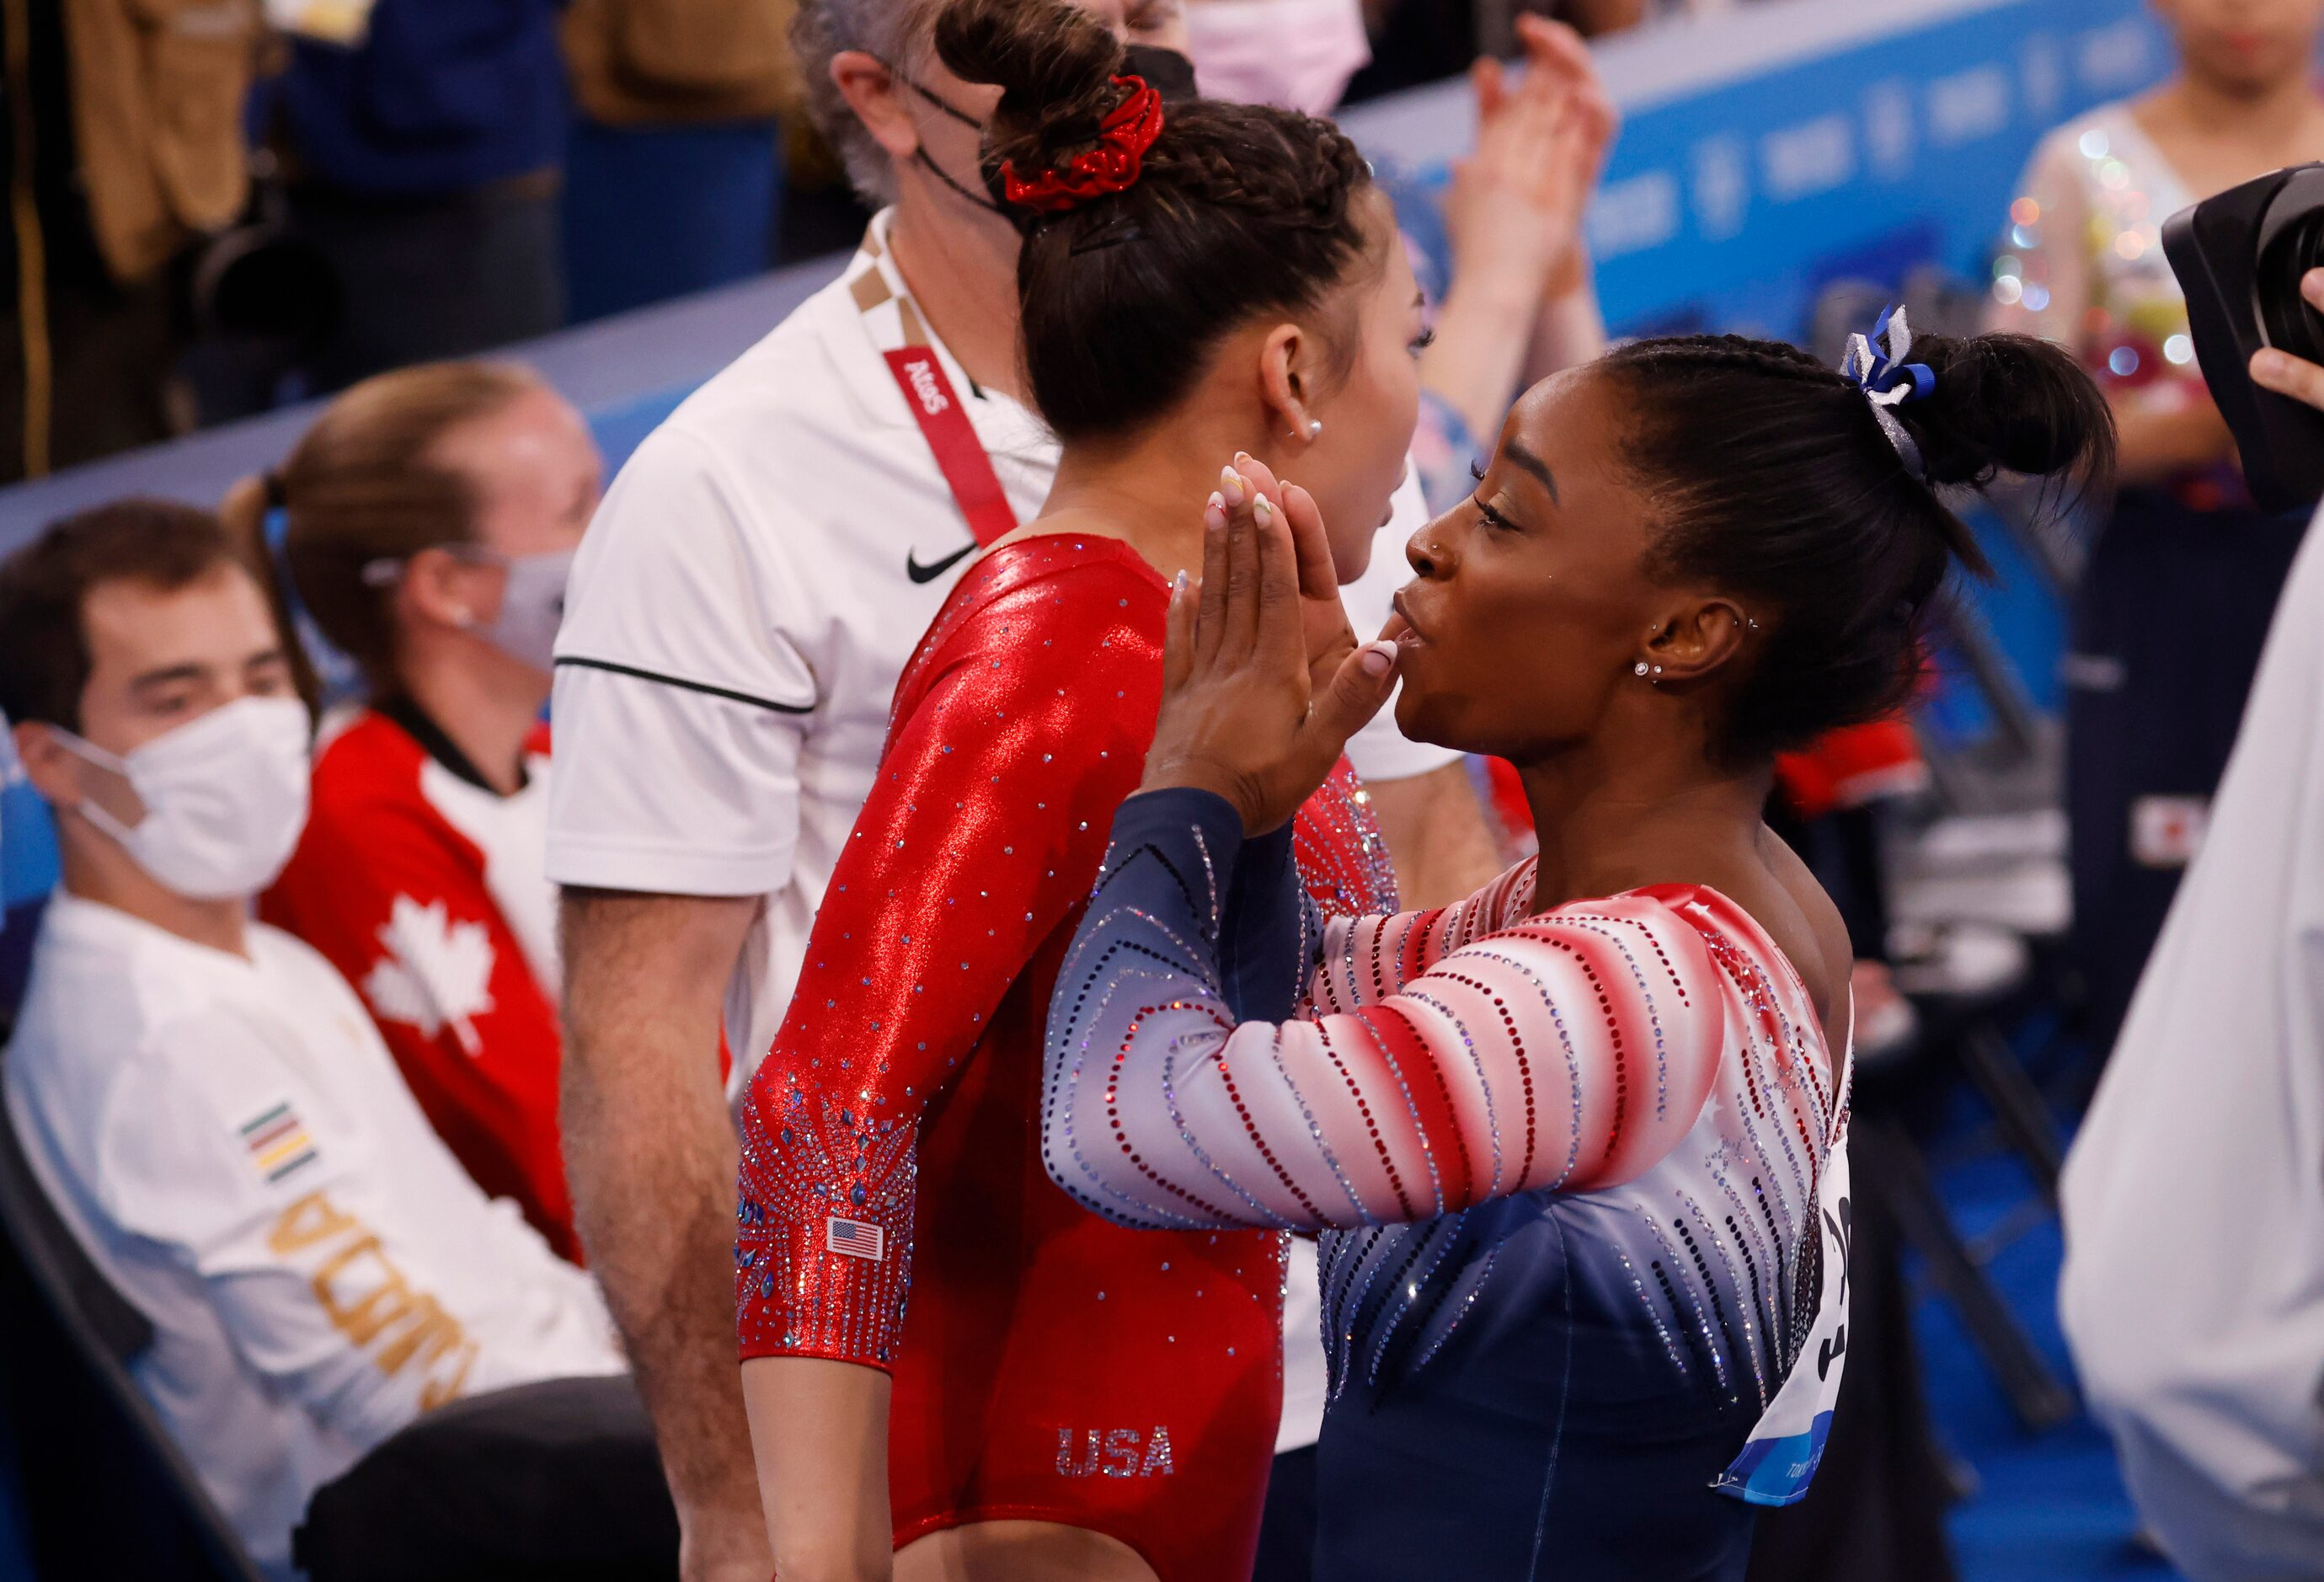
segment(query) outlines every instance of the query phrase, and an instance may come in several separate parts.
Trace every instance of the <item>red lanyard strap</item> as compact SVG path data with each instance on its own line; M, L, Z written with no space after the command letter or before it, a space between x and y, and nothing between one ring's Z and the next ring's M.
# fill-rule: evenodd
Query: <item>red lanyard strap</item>
M883 355L978 545L984 548L1012 531L1019 524L988 456L933 347L914 344Z

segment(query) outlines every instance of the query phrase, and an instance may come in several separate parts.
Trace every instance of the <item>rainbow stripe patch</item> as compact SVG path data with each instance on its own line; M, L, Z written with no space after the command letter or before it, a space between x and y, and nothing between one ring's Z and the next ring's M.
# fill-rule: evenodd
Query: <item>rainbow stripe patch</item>
M318 1151L310 1134L286 1100L249 1121L239 1129L254 1166L270 1184L277 1183L318 1158Z

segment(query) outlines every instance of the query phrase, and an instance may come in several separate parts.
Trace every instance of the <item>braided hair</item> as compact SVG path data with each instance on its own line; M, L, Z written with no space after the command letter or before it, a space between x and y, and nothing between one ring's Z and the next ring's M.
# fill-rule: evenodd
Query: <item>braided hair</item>
M1199 99L1174 101L1133 184L1058 213L1009 208L1000 170L1005 163L1029 179L1095 145L1101 122L1122 99L1123 46L1090 14L1056 0L954 0L936 24L938 57L962 79L1003 88L982 151L982 170L994 200L1008 209L1024 236L1018 269L1023 365L1034 404L1065 443L1128 434L1183 400L1220 338L1260 313L1308 313L1369 258L1363 217L1354 200L1370 176L1353 143L1329 123L1282 109ZM1345 362L1354 347L1336 345L1325 326L1324 343Z
M1970 530L1945 500L1947 490L1981 488L2003 473L2074 478L2082 493L2105 490L2114 455L2112 416L2091 380L2061 348L2028 337L1999 334L1955 338L1921 334L1912 339L1912 361L1929 365L1936 379L1929 398L1888 408L1919 449L1918 471L1889 439L1860 388L1792 345L1734 336L1679 336L1629 342L1607 355L1599 368L1622 385L1630 418L1622 461L1652 499L1655 516L1647 571L1662 580L1711 587L1734 596L1765 633L1752 670L1731 696L1716 747L1738 763L1801 745L1829 729L1877 717L1899 706L1917 680L1932 605L1954 566L1989 578L1992 570Z

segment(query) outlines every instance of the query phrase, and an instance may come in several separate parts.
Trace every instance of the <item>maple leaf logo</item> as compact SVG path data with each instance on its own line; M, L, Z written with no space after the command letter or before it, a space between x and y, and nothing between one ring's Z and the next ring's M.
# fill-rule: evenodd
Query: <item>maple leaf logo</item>
M423 905L408 896L397 896L392 903L390 919L377 932L386 955L374 965L360 986L381 1020L415 1025L430 1039L447 1026L472 1059L484 1052L471 1019L494 1008L488 985L496 961L487 931L481 922L451 922L446 903L440 900Z

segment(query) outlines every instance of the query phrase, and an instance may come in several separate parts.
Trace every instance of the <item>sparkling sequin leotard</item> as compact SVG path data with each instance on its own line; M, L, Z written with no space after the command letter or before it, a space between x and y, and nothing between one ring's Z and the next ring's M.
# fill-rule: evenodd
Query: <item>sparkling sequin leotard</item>
M743 1121L737 1283L743 1356L816 1355L890 1371L890 1479L896 1543L974 1520L1020 1518L1066 1522L1120 1538L1169 1582L1249 1576L1278 1410L1284 1237L1270 1231L1205 1228L1157 1237L1093 1216L1050 1184L1039 1156L1042 1023L1057 964L1098 871L1112 815L1139 778L1159 701L1167 588L1133 550L1115 541L1047 535L1001 546L963 578L900 680L879 780L834 875L789 1013L752 1087ZM1301 815L1300 844L1326 912L1392 907L1393 882L1362 796L1344 765ZM1253 1001L1291 1010L1286 991Z
M1821 1301L1820 1176L1845 1157L1845 1072L1836 1083L1807 991L1767 934L1723 895L1695 886L1660 886L1534 912L1530 863L1453 909L1301 928L1281 836L1246 842L1231 808L1208 792L1140 794L1121 809L1098 889L1060 971L1052 1002L1043 1144L1052 1178L1085 1204L1126 1224L1176 1229L1251 1225L1323 1228L1324 1332L1334 1390L1320 1451L1318 1575L1333 1577L1734 1578L1743 1574L1752 1508L1711 1492L1795 1362L1829 1375L1845 1342L1804 1344ZM1308 1016L1273 1023L1249 1015L1241 985L1312 968Z

